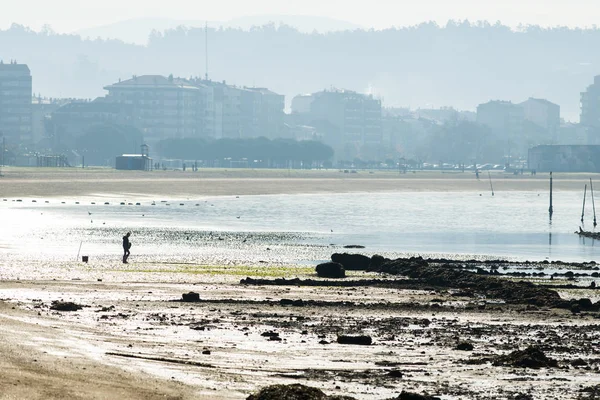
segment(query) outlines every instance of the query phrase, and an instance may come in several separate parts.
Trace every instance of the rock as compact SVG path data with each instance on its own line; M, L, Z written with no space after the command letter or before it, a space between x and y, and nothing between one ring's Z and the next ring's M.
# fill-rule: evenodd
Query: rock
M182 301L185 302L198 302L200 301L200 297L198 293L192 292L188 292L190 293L186 293L182 294Z
M571 361L571 365L575 367L576 366L586 366L588 365L587 362L580 358L576 359Z
M403 373L399 370L395 369L388 371L388 376L395 378L401 378L403 377Z
M472 291L479 293L485 293L488 298L502 299L511 304L528 304L543 307L571 308L571 303L561 298L557 291L548 289L529 282L507 280L487 274L478 274L465 270L455 268L452 264L436 265L431 265L421 257L403 258L385 262L373 271L404 276L435 286ZM594 304L593 309L600 307L600 305Z
M534 400L533 396L531 394L519 393L510 397L510 400Z
M586 387L581 390L581 393L586 393L585 398L584 395L580 396L581 399L589 399L591 400L600 398L600 384L596 384L598 385Z
M440 398L438 397L431 396L427 395L423 395L415 393L404 391L403 390L398 398L397 396L397 400L440 400Z
M363 336L365 335L358 336L344 335L340 335L337 339L337 343L341 344L362 345L371 345L372 343L372 338L369 336Z
M61 311L77 311L83 308L83 306L75 303L73 302L68 302L58 301L56 300L51 303L50 309L52 310Z
M366 246L358 245L345 245L344 248L349 249L364 249L365 247Z
M592 302L589 298L582 298L577 301L581 309L586 310L593 310L596 308Z
M316 271L319 277L334 278L345 278L345 269L341 264L333 262L326 263L320 264L316 267Z
M281 299L280 302L281 305L286 306L302 307L305 305L303 300L301 299L296 300L286 299Z
M455 348L456 350L467 351L471 351L475 348L474 347L471 343L467 342L459 342Z
M246 400L356 400L355 398L344 396L329 396L319 389L299 384L293 384L289 385L274 385L263 388L256 394L248 396Z
M547 357L537 346L532 346L526 349L514 351L507 355L499 356L494 358L492 364L495 366L507 366L538 369L544 367L557 367L557 361Z
M381 266L381 265L389 260L380 255L373 255L371 258L370 263L368 269L369 271L378 270Z
M371 260L369 257L359 254L352 254L344 253L342 254L336 253L331 256L332 261L341 264L345 270L359 270L366 271L369 267Z

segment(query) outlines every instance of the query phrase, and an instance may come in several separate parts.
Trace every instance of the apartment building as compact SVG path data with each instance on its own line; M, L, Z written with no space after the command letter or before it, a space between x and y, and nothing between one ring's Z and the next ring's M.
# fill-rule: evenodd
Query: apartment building
M28 144L32 144L33 140L32 133L32 78L30 70L26 64L18 64L15 60L8 63L0 62L0 135L3 135L6 139L15 143Z

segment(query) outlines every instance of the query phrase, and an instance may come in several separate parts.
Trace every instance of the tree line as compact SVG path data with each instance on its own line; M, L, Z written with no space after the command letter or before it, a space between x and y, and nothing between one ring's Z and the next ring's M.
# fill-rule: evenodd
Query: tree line
M305 167L314 167L329 163L334 153L331 147L317 141L298 141L290 139L269 139L261 137L248 139L237 139L225 138L216 140L197 138L167 139L158 142L157 150L160 155L165 158L200 161L218 161L222 166L224 160L239 161L244 161L250 165L279 168L290 166L290 162L297 167L300 163Z

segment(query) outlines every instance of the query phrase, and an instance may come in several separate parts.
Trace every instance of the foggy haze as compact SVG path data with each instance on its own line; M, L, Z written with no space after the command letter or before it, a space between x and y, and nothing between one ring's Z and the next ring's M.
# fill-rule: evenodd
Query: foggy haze
M160 18L186 20L226 21L242 17L261 15L297 15L327 17L345 21L368 28L383 29L388 27L413 25L426 21L433 21L443 25L450 19L475 21L482 20L494 22L499 21L514 28L521 24L534 24L544 26L593 26L600 18L600 10L594 0L507 0L503 1L489 0L459 0L450 2L443 0L425 0L416 2L385 0L375 0L367 2L332 0L327 1L309 0L293 3L270 0L258 0L251 2L236 0L227 0L214 3L196 2L185 0L172 0L165 8L165 2L157 0L130 0L126 1L108 0L100 2L82 2L78 0L59 0L51 2L39 0L22 0L11 4L7 13L5 7L0 16L0 28L6 28L13 23L19 23L38 30L47 23L58 32L70 32L136 18Z
M4 60L4 95L16 105L0 110L0 130L9 140L13 157L33 151L63 152L73 159L88 153L88 161L111 166L116 153L136 151L143 141L172 158L193 158L190 149L216 148L224 160L231 151L240 160L254 159L261 165L321 165L338 161L386 162L391 167L400 156L421 167L424 160L442 167L446 162L460 169L479 160L496 167L515 159L524 166L529 149L543 145L586 145L599 143L600 118L595 112L599 55L591 50L600 46L600 30L592 25L596 11L591 1L461 1L450 3L432 0L408 4L380 0L359 3L306 1L292 6L265 0L252 3L225 1L208 8L194 2L175 0L166 7L159 1L83 3L64 0L50 7L45 2L23 1L0 16L0 60ZM300 155L276 161L276 154L292 154L304 139L325 145L316 159L305 154L318 146L298 147ZM270 152L239 151L240 147L257 148L262 143ZM22 104L30 91L35 100L31 110ZM263 137L270 142L253 141Z

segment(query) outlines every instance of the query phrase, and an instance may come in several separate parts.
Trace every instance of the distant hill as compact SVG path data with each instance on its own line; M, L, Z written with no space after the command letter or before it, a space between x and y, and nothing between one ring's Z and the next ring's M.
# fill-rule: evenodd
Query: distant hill
M535 26L516 31L500 24L450 22L442 27L434 23L395 29L342 31L323 33L305 33L285 25L268 25L249 30L209 28L209 75L212 79L238 85L266 87L285 95L288 105L294 95L335 87L371 93L381 97L385 106L424 108L451 106L461 110L475 110L477 105L493 99L521 102L530 97L545 98L561 106L562 115L571 120L579 120L580 95L600 72L600 29L542 28ZM0 59L27 63L32 71L34 92L47 96L91 98L105 94L103 87L133 75L158 74L185 77L205 75L204 28L178 28L152 34L146 46L125 43L117 40L85 40L78 36L46 32L38 33L22 26L15 25L0 33Z
M246 30L256 26L261 26L272 23L278 26L283 24L296 28L299 32L308 33L315 31L322 33L360 29L361 26L345 21L324 17L289 15L259 15L238 18L226 21L175 20L177 19L154 18L131 19L97 27L82 29L74 32L83 38L98 39L117 39L127 43L146 45L152 30L162 32L182 26L189 28L205 27L206 21L211 28L238 28Z

